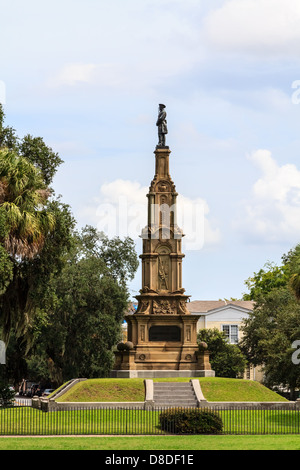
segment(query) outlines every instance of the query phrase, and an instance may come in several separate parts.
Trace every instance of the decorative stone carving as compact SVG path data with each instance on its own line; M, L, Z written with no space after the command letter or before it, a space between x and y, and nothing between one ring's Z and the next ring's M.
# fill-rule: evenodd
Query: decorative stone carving
M157 186L157 190L160 192L170 192L170 184L164 181L161 181Z
M141 294L150 293L158 294L158 291L153 289L148 288L150 287L144 286L140 291Z
M158 284L159 290L163 291L164 290L168 290L169 282L169 257L160 255L158 259Z
M150 312L150 302L147 300L143 300L139 302L139 304L137 312L138 313L146 314Z
M186 341L189 342L191 341L191 327L189 324L186 328Z
M189 314L189 312L187 308L185 300L180 300L178 304L179 311L180 311L179 313L185 314Z
M172 315L176 313L172 307L169 300L154 300L153 303L153 309L152 307L153 314L159 314L168 315Z

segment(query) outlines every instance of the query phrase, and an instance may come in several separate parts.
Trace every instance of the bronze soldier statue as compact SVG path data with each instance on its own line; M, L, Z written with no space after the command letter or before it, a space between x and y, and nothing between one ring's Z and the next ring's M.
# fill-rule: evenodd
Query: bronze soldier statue
M166 139L166 137L165 137L168 132L167 126L167 122L166 118L167 114L165 110L166 106L163 104L159 104L159 111L158 118L156 124L158 127L158 133L159 141L158 146L165 147Z

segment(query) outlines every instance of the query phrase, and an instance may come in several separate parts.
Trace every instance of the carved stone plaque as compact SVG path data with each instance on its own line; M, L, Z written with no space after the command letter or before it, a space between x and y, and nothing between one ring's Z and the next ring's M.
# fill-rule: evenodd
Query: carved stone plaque
M167 326L161 325L163 326L154 326L150 327L149 332L149 341L165 341L174 342L181 341L181 330L179 327L175 326Z

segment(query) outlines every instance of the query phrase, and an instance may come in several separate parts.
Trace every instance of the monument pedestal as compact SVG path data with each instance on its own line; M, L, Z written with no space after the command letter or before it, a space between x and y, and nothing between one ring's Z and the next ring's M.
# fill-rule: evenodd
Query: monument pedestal
M127 315L126 320L128 324L128 335L129 341L122 346L123 350L115 351L115 364L112 377L140 377L144 378L163 377L210 377L215 375L210 366L208 351L204 349L200 352L197 342L197 326L198 316L189 314L173 315L137 314Z

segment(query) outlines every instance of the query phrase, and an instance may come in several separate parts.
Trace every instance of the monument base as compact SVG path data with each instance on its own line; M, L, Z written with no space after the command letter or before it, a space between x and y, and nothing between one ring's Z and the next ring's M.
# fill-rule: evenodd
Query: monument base
M199 377L215 377L215 371L211 370L111 370L111 378L169 378L188 377L192 378Z

